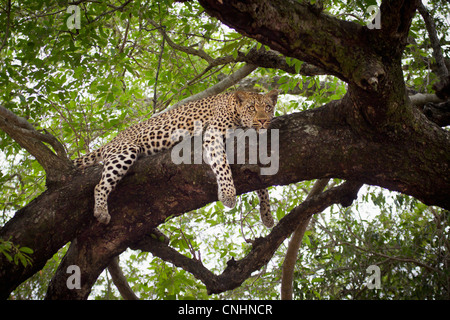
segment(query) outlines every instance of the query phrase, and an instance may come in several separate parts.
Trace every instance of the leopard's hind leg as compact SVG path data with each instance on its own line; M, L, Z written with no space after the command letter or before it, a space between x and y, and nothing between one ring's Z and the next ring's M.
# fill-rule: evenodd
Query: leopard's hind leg
M137 159L139 152L139 147L128 143L126 141L118 142L113 141L104 147L102 157L103 157L104 165L102 175L100 182L96 185L94 194L95 196L95 200L94 215L100 223L108 224L110 220L110 216L108 210L107 200L110 193L115 188L117 184L127 172Z

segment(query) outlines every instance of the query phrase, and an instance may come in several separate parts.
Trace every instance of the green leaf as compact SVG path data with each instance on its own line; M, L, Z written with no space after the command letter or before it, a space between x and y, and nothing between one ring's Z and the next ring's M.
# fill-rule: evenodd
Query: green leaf
M8 260L8 261L12 262L13 260L12 256L7 252L5 250L1 250L3 255L5 255Z
M311 247L311 243L309 238L308 235L305 234L303 238L303 242L309 247Z
M33 254L34 251L30 248L26 247L21 247L19 250L24 253L29 254Z

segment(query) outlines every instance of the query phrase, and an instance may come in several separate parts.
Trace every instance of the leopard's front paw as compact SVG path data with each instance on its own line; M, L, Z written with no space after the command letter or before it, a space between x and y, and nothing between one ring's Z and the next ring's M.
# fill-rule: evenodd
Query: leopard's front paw
M227 207L232 208L234 208L236 203L236 192L233 186L230 188L225 188L223 189L219 188L218 195L219 200Z
M100 223L107 224L109 223L111 217L108 212L108 209L103 207L95 207L94 211L94 215L95 217Z

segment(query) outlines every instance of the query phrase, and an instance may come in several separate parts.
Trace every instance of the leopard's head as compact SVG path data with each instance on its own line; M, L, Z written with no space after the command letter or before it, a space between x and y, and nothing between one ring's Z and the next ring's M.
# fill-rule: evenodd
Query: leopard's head
M248 128L254 127L258 131L263 128L266 129L270 126L271 121L273 117L278 95L278 90L273 90L265 94L262 94L240 91L234 93L238 103L237 110L241 126Z

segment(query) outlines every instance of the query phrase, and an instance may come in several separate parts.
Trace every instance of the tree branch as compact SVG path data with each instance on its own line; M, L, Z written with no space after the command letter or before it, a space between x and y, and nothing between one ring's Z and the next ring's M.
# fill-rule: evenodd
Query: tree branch
M33 156L34 156L44 169L47 175L47 182L52 182L61 180L63 176L71 170L72 166L67 156L64 146L52 135L48 133L41 133L34 129L34 127L23 118L16 115L12 112L0 105L0 128ZM56 152L56 154L47 147L43 142L50 144Z
M113 281L120 293L125 300L139 300L139 299L131 289L125 276L124 276L119 264L119 258L118 256L113 258L108 266L108 271L109 271Z
M0 48L0 53L6 46L10 31L9 32L11 20L11 0L8 0L7 4L6 2L6 7L5 9L7 17L6 20L6 28L4 32L4 36L1 43Z
M191 47L184 46L177 44L168 36L163 27L156 23L155 21L148 19L149 23L159 31L170 47L178 51L197 56L208 62L208 69L221 65L235 62L244 62L266 68L274 68L285 71L292 74L300 74L310 76L326 74L326 71L316 66L307 63L303 63L298 72L295 67L290 65L286 61L286 57L273 50L266 50L263 46L259 49L253 48L247 53L239 51L236 56L230 55L214 59L203 50L198 50Z
M307 219L302 220L293 234L289 242L282 268L281 298L283 300L292 300L293 288L293 280L294 270L298 255L299 249L301 244L307 227L311 219L312 215ZM328 183L329 179L320 179L315 182L313 187L309 193L305 201L319 194L324 190Z
M265 265L269 261L280 244L294 231L296 226L309 220L312 215L323 210L327 207L333 204L340 203L342 198L355 198L361 184L353 182L346 182L342 186L336 187L319 195L312 196L300 205L295 208L276 225L268 236L256 239L253 244L251 250L247 256L240 260L236 261L232 259L228 261L226 269L219 275L215 275L210 271L198 260L188 258L167 245L147 236L147 241L140 243L136 248L144 251L148 251L162 259L182 268L191 273L198 279L202 281L205 285L209 294L218 293L233 289L239 286L253 273Z
M409 98L412 104L417 107L421 108L422 107L428 103L438 103L442 102L442 99L441 99L434 94L426 94L416 93L416 94L409 96Z
M90 22L92 23L97 21L103 17L103 16L107 15L116 11L120 11L124 9L128 4L132 2L132 0L128 0L121 5L122 6L117 6L109 5L107 6L114 8L112 9L104 12L98 16L93 20Z
M428 119L441 127L446 127L444 126L450 125L450 100L444 101L435 94L422 94L418 93L408 97L413 105L421 110Z
M420 0L410 0L406 1L402 0L383 0L380 7L381 27L380 31L385 35L388 35L395 42L397 42L395 47L403 48L406 44L406 40L409 30L410 25Z
M357 245L353 243L347 242L339 242L338 246L339 245L347 245L352 247L360 251L372 254L372 255L376 255L387 259L401 262L410 263L414 264L423 268L430 272L441 273L442 273L442 271L424 263L415 259L407 257L399 256L393 256L387 255L383 253L374 251Z
M436 61L437 70L437 74L441 81L446 79L449 75L448 69L447 69L442 51L439 40L437 34L436 29L433 18L428 11L421 1L419 1L418 10L424 20L426 26L433 51L433 55Z
M242 67L216 84L201 92L188 97L180 101L168 108L166 108L163 112L176 108L181 105L194 101L202 99L214 95L219 94L240 81L252 72L256 70L257 66L249 64L247 64Z
M435 123L440 126L443 127L450 125L450 100L447 100L449 101L438 103L428 103L424 106L423 111L423 112L427 117L427 118Z
M243 35L253 38L279 52L289 57L293 57L319 67L327 73L338 77L346 82L352 82L366 89L366 85L381 77L384 73L381 60L377 58L371 45L368 45L374 35L366 28L355 23L346 22L317 11L308 4L301 2L297 2L254 0L244 2L233 0L216 1L210 0L198 0L210 16L217 18ZM361 46L361 39L365 39L365 45ZM351 65L348 61L352 61Z

